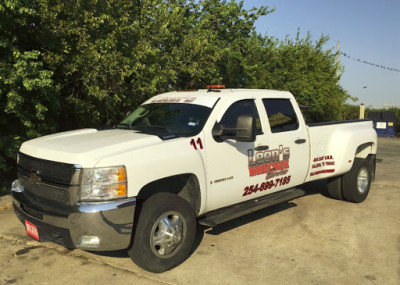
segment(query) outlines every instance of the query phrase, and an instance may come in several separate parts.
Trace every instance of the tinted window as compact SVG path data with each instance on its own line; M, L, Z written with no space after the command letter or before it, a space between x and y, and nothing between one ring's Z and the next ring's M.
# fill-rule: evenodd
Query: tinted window
M264 106L266 110L268 117L272 133L284 132L298 129L299 125L297 117L292 105L289 99L263 99Z
M252 116L256 119L257 132L259 135L262 131L259 116L255 105L254 100L242 100L234 103L229 107L222 118L220 122L225 128L235 128L237 121L238 117L244 115ZM235 130L227 130L224 134L231 135L235 135Z

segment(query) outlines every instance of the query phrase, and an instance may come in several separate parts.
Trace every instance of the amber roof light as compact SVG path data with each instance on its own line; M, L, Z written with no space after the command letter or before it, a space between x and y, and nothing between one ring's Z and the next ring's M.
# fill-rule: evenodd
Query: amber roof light
M205 88L210 89L208 88L215 89L224 89L225 87L225 85L220 84L216 84L214 85L207 85L207 87Z

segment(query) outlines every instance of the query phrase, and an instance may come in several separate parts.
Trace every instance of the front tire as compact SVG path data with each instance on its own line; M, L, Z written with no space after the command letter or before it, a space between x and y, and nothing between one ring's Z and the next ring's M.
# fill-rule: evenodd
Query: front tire
M353 165L351 169L348 173L344 174L342 180L342 186L343 196L346 201L352 202L359 203L364 201L368 195L370 189L372 178L372 172L370 163L364 159L356 158Z
M176 195L169 193L157 193L146 200L143 205L137 224L132 246L127 253L135 263L142 268L150 272L159 273L172 269L182 263L189 255L192 248L196 233L196 218L193 209L187 201Z

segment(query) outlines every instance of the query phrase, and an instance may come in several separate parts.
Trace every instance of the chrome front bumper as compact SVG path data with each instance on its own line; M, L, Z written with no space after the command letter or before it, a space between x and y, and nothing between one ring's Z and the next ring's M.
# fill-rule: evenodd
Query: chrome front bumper
M58 215L51 212L51 205L47 205L41 204L33 198L25 194L24 188L17 180L13 183L12 190L13 202L14 210L23 224L27 220L38 227L40 241L52 241L63 245L69 248L80 248L86 250L101 251L125 249L130 245L131 240L136 202L136 197L115 201L84 203L78 203L69 207L66 214Z

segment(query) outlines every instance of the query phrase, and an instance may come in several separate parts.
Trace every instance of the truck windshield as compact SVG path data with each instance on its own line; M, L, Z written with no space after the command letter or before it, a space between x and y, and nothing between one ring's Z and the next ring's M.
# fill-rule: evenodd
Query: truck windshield
M193 136L199 133L203 127L211 111L211 108L199 105L179 103L153 103L140 106L116 126L118 128L122 128L131 129L160 136L160 138L172 137L186 137Z

